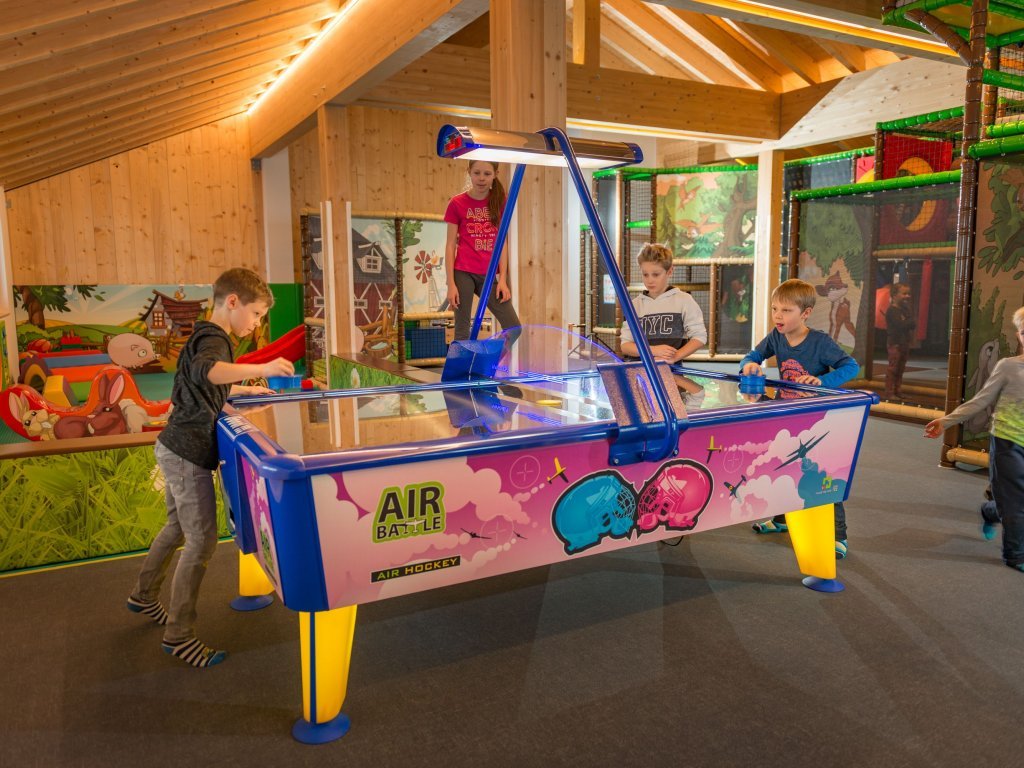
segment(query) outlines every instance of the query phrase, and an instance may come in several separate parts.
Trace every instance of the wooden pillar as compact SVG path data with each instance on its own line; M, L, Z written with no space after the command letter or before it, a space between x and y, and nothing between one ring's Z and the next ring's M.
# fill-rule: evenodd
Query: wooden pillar
M566 127L565 4L539 0L492 0L490 8L490 50L491 125L494 129L533 132L549 127ZM524 177L509 251L513 298L523 325L548 325L565 329L565 276L568 272L564 228L566 205L566 186L571 184L563 170L530 166ZM502 170L506 185L511 176L510 170ZM530 348L520 342L521 351Z
M5 388L16 381L19 372L18 365L19 361L12 292L14 281L11 247L8 224L7 209L7 200L4 187L0 185L0 321L6 332L6 345L0 351L7 361L6 369L11 381L6 380L0 374L0 388ZM5 370L4 366L0 364L0 371Z
M594 68L600 68L600 25L601 19L600 0L572 0L573 63Z
M317 110L317 125L321 186L320 192L327 317L327 355L355 352L360 351L353 348L353 284L351 242L350 204L352 193L351 166L348 156L349 148L347 114L346 108L326 105ZM338 382L330 382L331 386L339 386Z
M988 0L973 0L969 43L971 63L967 71L963 128L960 200L957 224L957 239L954 265L947 389L945 407L947 413L957 407L964 399L970 304L972 290L979 161L969 156L969 149L982 138L982 97L988 11ZM946 457L949 451L961 443L963 431L961 425L945 430L943 441L941 464L950 466L954 463Z
M780 150L767 150L758 155L758 177L755 238L754 282L752 299L753 335L752 344L765 337L770 327L770 294L779 283L781 259L781 227L783 196L783 171L784 153Z

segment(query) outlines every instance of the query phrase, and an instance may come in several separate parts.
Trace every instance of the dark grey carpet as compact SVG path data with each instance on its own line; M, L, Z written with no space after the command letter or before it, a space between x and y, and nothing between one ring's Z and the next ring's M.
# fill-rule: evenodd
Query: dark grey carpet
M1019 719L1024 703L1024 576L1001 565L998 543L981 540L976 510L985 483L982 475L937 468L937 444L919 437L920 427L872 419L849 508L851 556L839 570L847 592L826 597L801 587L786 537L760 537L741 526L693 536L674 549L656 545L361 607L346 710L354 723L348 736L327 746L311 747L294 743L288 732L300 706L296 617L279 605L253 615L227 609L235 584L235 549L223 544L211 564L200 607L201 637L232 652L225 664L206 671L191 670L159 652L160 629L122 608L139 562L136 558L0 580L0 766L605 766L1019 766Z

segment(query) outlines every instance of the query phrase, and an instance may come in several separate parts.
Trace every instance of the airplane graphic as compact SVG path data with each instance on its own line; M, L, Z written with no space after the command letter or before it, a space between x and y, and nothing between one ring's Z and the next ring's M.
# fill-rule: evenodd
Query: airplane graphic
M555 478L560 477L565 483L569 483L567 476L565 473L565 468L561 466L558 458L554 458L555 472L552 476L547 477L547 482L550 484Z
M709 444L707 449L708 455L705 464L709 463L711 459L714 452L721 451L725 449L723 447L714 445L714 438L712 434L709 440Z
M481 539L488 540L492 537L487 536L483 536L478 533L470 531L462 527L461 530L469 535L473 539Z
M526 540L528 538L524 536L517 531L516 532L513 528L513 533L517 538Z
M777 470L789 464L806 457L811 448L817 445L828 433L827 431L820 436L809 439L807 443L798 440L799 444L798 448L789 454L788 458L775 468Z
M730 496L738 499L739 501L738 493L740 486L748 480L743 474L738 482L734 484L724 481L723 484L730 492Z

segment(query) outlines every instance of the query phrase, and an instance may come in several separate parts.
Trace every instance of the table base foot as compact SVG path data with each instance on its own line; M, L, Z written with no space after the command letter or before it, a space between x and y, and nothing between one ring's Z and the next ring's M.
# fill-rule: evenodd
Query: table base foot
M231 601L230 606L233 610L245 612L259 610L268 606L273 602L273 595L269 595L246 596L238 596Z
M827 579L811 576L802 579L802 584L806 587L815 591L830 593L834 593L842 591L846 588L841 582L836 579Z
M324 744L338 739L344 736L350 729L350 719L345 713L339 713L336 717L329 721L322 723L312 723L300 717L293 726L292 731L293 738L304 744Z

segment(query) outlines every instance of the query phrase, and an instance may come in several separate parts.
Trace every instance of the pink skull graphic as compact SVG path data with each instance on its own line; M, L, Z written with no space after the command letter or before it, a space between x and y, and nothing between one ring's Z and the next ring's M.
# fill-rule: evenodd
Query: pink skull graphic
M639 495L637 527L641 532L649 532L662 525L667 529L683 531L693 529L699 516L708 504L712 490L712 479L706 467L688 459L671 462L665 465L651 478L646 482Z

